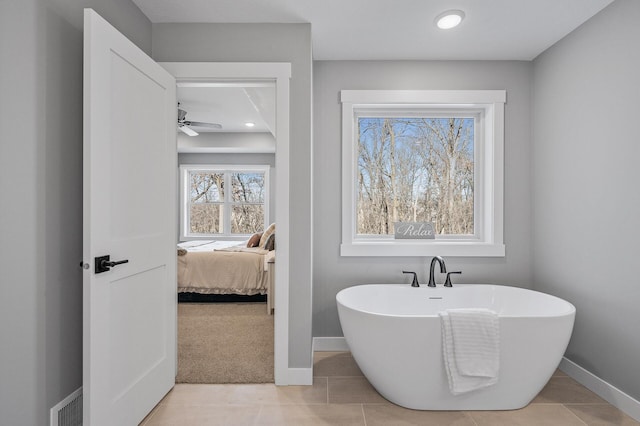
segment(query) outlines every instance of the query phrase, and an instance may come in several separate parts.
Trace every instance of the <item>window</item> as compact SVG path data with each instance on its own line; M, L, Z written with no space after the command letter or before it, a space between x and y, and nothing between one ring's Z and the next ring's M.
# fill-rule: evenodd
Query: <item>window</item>
M245 238L249 235L263 230L269 222L268 213L268 198L269 166L230 166L184 165L180 167L181 185L181 240L199 238L224 237L230 239L234 237Z
M341 255L346 256L505 256L502 232L503 204L503 124L505 91L392 91L342 90L341 95L343 110L343 215ZM430 222L434 227L435 239L394 239L396 223Z

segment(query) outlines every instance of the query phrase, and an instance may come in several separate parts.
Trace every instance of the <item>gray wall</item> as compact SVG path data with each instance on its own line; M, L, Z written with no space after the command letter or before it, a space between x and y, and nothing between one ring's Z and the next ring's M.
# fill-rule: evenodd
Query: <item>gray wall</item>
M162 62L290 62L292 66L292 77L290 83L290 238L290 264L289 279L290 283L289 348L289 366L293 368L311 368L311 256L311 109L312 77L311 28L309 24L153 24L153 59Z
M640 184L640 141L637 122L640 115L640 25L640 3L636 0L617 0L585 24L534 60L534 123L532 151L533 161L533 244L534 288L560 296L573 303L577 310L575 328L566 356L573 361L636 399L640 399L640 340L637 333L640 328L640 281L637 268L639 250Z
M417 271L421 281L426 282L428 275L427 257L400 258L386 257L339 257L341 231L341 106L338 93L343 89L506 89L505 122L505 216L504 235L507 255L503 258L445 258L449 270L462 270L464 274L453 280L458 282L507 284L523 287L531 287L530 218L530 102L531 62L393 62L315 61L314 66L314 225L314 285L313 336L342 336L335 300L336 293L345 287L365 283L409 283L409 278L401 273L403 269Z
M275 196L276 192L275 183L275 154L252 154L246 153L242 154L220 153L180 153L178 156L178 165L199 164L208 164L215 165L219 164L230 165L269 165L269 211L270 221L273 222L275 217ZM180 229L180 223L177 228Z
M1 0L0 5L0 130L0 236L0 337L2 344L0 355L0 423L10 425L48 425L48 409L82 385L82 275L78 266L82 253L82 27L83 7L93 7L149 53L152 25L129 0L104 1L56 0Z

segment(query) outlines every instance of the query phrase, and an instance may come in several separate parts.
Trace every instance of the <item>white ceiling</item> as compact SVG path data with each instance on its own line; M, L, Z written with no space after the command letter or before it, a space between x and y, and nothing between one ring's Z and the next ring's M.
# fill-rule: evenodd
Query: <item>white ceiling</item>
M179 83L177 87L177 96L180 109L186 111L185 121L221 124L222 128L216 129L194 125L189 126L199 134L195 137L187 136L178 130L178 152L183 153L275 153L275 127L276 113L275 84L271 82L193 83ZM244 124L251 121L256 126L249 128Z
M177 96L181 108L187 112L185 120L190 121L220 124L223 128L219 130L203 127L189 126L198 133L209 132L269 132L273 134L275 129L275 85L271 83L264 83L254 84L249 82L245 84L240 83L226 84L198 84L185 87L178 83ZM248 122L254 123L256 126L249 128L244 124Z
M404 59L425 60L531 60L590 18L614 0L206 0L132 0L153 23L174 22L244 23L311 23L313 56L317 60L400 60ZM433 22L436 16L449 9L462 9L467 16L460 26L453 30L443 31L436 28Z
M132 0L153 23L177 22L191 23L311 23L314 60L531 60L575 29L614 0ZM220 123L224 128L218 132L203 128L194 128L204 135L202 141L190 140L195 149L208 138L223 138L222 133L271 132L273 127L268 123L276 114L260 108L259 104L275 106L275 93L253 88L233 88L189 89L178 87L178 99L187 113L187 120ZM435 17L449 9L462 9L466 16L460 27L448 31L438 30L434 23ZM244 121L253 121L258 125L250 131L244 126Z

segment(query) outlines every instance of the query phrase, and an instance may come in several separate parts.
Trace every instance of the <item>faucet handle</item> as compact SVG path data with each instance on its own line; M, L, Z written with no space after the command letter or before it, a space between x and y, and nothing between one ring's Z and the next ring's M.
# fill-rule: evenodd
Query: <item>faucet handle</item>
M410 271L401 271L405 274L413 274L413 279L411 285L413 287L419 287L419 285L416 272Z
M462 271L456 271L452 272L448 272L446 276L446 279L444 285L446 287L452 287L452 283L450 277L451 274L462 274Z

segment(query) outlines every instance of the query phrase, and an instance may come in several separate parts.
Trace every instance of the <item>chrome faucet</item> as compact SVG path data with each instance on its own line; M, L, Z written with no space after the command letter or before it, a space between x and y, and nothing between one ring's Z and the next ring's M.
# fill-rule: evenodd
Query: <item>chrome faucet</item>
M440 272L442 273L446 273L446 267L445 262L443 258L439 256L436 256L432 258L430 266L430 271L429 278L428 287L436 287L435 279L434 278L434 274L435 262L437 261L440 265Z

